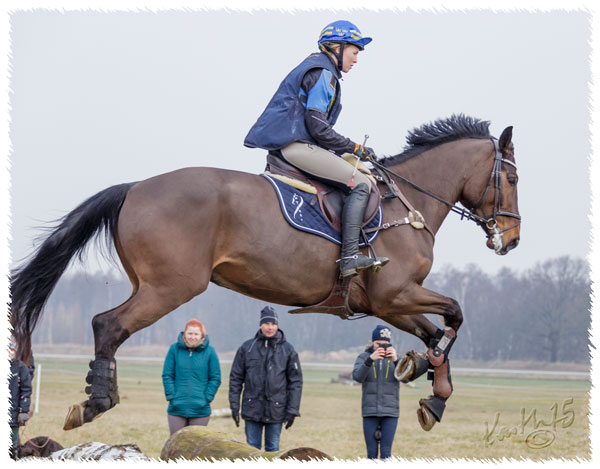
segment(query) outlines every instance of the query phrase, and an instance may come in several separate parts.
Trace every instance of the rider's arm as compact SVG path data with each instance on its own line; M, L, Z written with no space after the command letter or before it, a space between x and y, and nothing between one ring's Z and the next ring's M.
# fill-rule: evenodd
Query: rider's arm
M356 144L351 140L335 132L326 118L335 99L336 85L336 80L330 71L323 69L312 69L304 77L302 83L302 88L306 94L306 104L305 123L309 132L319 146L337 154L350 153L354 152L356 148Z

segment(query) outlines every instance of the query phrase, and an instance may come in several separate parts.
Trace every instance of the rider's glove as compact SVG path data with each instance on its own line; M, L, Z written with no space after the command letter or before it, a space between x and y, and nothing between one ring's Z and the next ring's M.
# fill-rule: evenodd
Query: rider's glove
M363 146L364 145L356 144L355 147L354 154L360 158L360 159L365 161L373 159L373 160L377 158L376 157L374 150L372 148Z

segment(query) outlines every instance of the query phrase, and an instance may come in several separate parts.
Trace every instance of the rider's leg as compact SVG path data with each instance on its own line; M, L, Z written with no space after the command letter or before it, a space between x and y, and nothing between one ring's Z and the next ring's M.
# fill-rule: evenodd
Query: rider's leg
M349 184L353 176L354 166L335 154L315 145L295 142L281 149L281 153L286 161L294 166L307 173L316 177L327 181L337 187L344 188L349 192L351 188ZM370 192L371 184L370 179L359 171L354 174L354 186L362 183L366 184Z
M342 214L342 241L340 270L343 278L355 276L360 270L372 267L376 260L360 253L358 246L361 228L369 196L371 185L370 179L359 171L354 172L354 166L336 155L315 145L300 143L296 142L281 149L281 153L286 161L303 171L319 178L329 181L350 191L350 195L344 206ZM379 265L383 265L388 262L388 258L378 258Z
M340 273L341 277L344 278L355 276L361 270L373 267L376 259L363 255L359 250L359 245L360 231L369 196L369 190L366 184L359 183L352 191L344 205L342 215L342 245L341 250Z

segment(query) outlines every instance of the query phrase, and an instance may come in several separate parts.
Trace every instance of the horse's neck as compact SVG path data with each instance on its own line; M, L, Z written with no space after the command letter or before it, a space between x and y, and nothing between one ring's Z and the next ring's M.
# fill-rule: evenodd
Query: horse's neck
M461 140L440 145L432 149L414 157L392 169L415 184L454 205L459 200L465 184L475 167L480 165L485 156L489 142L482 140ZM436 233L450 211L450 207L419 191L404 183L398 182L400 189L407 197L416 210L421 212L431 229Z

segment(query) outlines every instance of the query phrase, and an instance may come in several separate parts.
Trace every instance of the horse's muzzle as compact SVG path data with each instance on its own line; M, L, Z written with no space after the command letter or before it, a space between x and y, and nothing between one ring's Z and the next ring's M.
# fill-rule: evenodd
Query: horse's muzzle
M514 249L518 246L519 242L519 237L513 239L507 244L498 249L495 250L495 253L499 255L505 255L510 251Z

